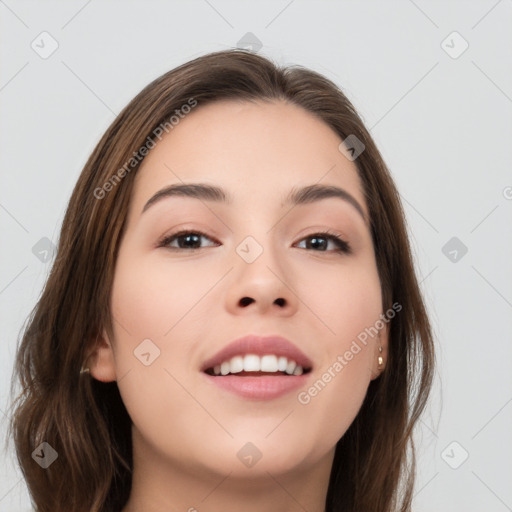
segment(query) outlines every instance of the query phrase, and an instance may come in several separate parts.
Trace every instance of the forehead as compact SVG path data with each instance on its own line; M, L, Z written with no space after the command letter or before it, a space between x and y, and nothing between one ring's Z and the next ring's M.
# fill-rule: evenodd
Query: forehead
M269 102L246 102L228 100L198 106L178 122L146 156L136 176L132 199L132 207L140 212L148 198L158 190L170 184L184 182L199 182L216 184L227 190L240 204L247 205L248 201L266 203L270 200L280 201L292 188L317 183L342 187L355 197L367 214L364 196L356 165L342 154L338 148L342 140L326 123L301 107L281 101Z

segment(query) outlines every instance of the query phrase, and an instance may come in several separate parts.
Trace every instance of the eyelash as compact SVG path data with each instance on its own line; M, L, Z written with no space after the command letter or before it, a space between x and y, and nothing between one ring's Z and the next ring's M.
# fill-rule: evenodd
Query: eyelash
M313 233L302 238L300 241L312 238L324 238L333 241L337 244L338 248L330 251L313 251L316 252L331 252L347 254L352 254L352 249L349 243L343 239L341 237L338 233L328 230ZM169 244L175 240L185 235L190 234L198 235L209 239L213 241L209 236L202 232L197 230L182 230L173 234L166 236L158 243L157 248L164 247L170 250L177 251L192 251L204 248L205 247L195 248L189 248L169 247Z

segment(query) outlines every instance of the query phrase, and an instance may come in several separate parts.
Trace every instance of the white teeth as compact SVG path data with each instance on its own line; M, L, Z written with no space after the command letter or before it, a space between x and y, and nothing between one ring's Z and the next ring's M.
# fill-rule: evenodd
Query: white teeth
M243 371L244 369L244 358L241 356L235 356L231 359L230 364L230 373L238 373Z
M249 354L244 356L244 370L247 371L261 371L260 357L256 355Z
M285 372L287 367L288 361L286 357L280 356L277 361L278 369L280 371Z
M261 358L261 371L266 372L276 372L278 371L278 367L277 358L275 355L266 355L262 357Z
M230 362L228 361L226 361L221 363L221 375L227 375L229 372L230 374Z
M287 365L286 369L286 373L292 375L296 367L297 366L295 361L294 360L290 360Z
M284 372L289 375L299 375L303 374L303 367L299 365L292 359L288 360L285 356L277 356L272 354L261 356L250 354L244 356L240 355L232 357L230 360L224 361L219 365L216 365L213 369L213 374L217 376L220 375L224 376L230 374L235 374L243 371L252 372Z

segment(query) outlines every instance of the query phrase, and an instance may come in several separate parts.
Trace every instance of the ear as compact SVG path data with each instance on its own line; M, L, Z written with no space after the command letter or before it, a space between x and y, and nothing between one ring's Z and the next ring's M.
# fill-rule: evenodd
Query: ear
M111 382L116 380L115 360L113 351L112 344L105 330L104 330L101 337L97 341L93 350L90 354L85 365L89 368L90 375L101 382Z
M384 370L386 366L388 359L389 331L388 324L387 322L384 327L379 331L374 343L372 360L371 365L371 380L374 380L379 377ZM382 357L383 364L379 366L379 357Z

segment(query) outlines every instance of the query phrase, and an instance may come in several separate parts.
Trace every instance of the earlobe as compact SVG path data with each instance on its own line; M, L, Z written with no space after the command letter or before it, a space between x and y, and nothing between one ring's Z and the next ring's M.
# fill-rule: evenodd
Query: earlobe
M96 345L84 364L84 367L89 368L90 375L101 382L111 382L116 380L115 361L113 351L112 344L108 337L107 333L104 331L101 338L97 340Z

